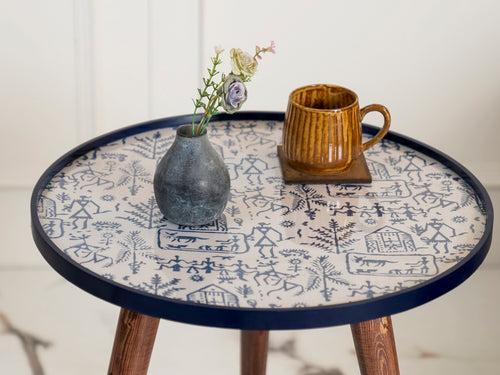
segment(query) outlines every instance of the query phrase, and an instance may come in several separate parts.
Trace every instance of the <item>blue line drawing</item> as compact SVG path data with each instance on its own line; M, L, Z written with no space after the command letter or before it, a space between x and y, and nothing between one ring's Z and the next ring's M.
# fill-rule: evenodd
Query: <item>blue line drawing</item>
M330 262L327 256L321 256L315 259L314 259L310 267L305 267L309 274L307 286L308 291L317 289L317 288L321 287L320 292L326 302L331 301L333 294L337 289L331 285L349 286L349 282L341 277L342 273L336 270L335 266Z
M155 295L160 295L166 297L170 297L180 291L186 289L178 286L181 280L177 278L172 278L171 280L164 282L161 276L156 273L151 278L149 282L143 282L136 284L129 282L129 286L131 286L139 290L154 294Z
M176 255L172 258L168 259L163 258L157 255L156 260L157 265L159 266L158 270L168 269L174 272L183 272L184 269L187 274L198 274L202 272L206 274L210 274L214 272L223 267L224 266L218 265L212 259L218 256L206 257L202 260L195 260L189 261L185 260L178 255Z
M289 292L296 296L301 295L304 291L303 286L298 283L289 280L294 278L297 275L277 271L276 266L279 262L272 260L268 260L267 263L259 263L259 270L255 274L253 278L259 287L264 285L273 289L268 290L266 294L269 296L273 293L285 292Z
M160 132L156 130L151 136L147 135L134 136L131 144L130 142L130 148L125 148L148 159L158 160L164 155L170 145L173 141L173 136L166 138L162 137Z
M223 121L210 128L209 136L216 149L223 154L232 178L230 199L222 218L204 226L183 226L172 223L163 218L157 206L151 181L157 163L175 137L175 129L157 129L134 135L105 144L68 164L49 181L38 202L38 216L45 233L62 252L89 271L129 288L154 295L201 303L258 308L289 308L353 302L395 292L424 282L449 269L467 257L483 235L486 220L483 204L467 182L431 158L396 143L383 141L365 153L373 179L372 184L284 185L276 154L276 145L280 142L282 123L271 121Z
M239 175L239 170L246 178L247 182L251 185L260 185L262 182L261 177L267 169L269 169L268 163L265 161L252 154L249 154L241 159L240 163L234 165L234 169L237 179Z
M393 180L391 181L386 181L384 185L380 184L381 186L379 187L380 191L378 192L371 192L366 195L372 197L389 198L396 198L394 197L400 198L409 196L411 193L409 190L408 186L405 181Z
M56 198L62 203L64 203L69 200L71 200L71 198L67 193L63 191L62 193L56 194ZM40 197L43 198L43 197L44 196Z
M381 287L375 284L374 284L369 280L365 280L364 284L361 285L357 288L350 288L351 292L352 290L351 296L354 297L357 295L360 295L365 297L369 299L373 298L379 295L383 295L387 290L387 287Z
M391 276L395 277L404 276L418 277L435 275L439 272L436 264L436 258L432 255L423 255L419 254L409 255L366 254L360 253L350 253L346 255L347 265L347 269L349 273L357 275L378 276Z
M288 259L289 267L286 269L294 273L297 273L303 269L303 264L304 260L310 259L309 251L302 249L285 249L278 251L283 257Z
M56 217L58 216L56 202L55 200L48 198L42 195L38 201L37 211L40 218L43 218L42 225L44 230L48 237L53 239L62 237L64 233L64 224L63 220Z
M273 213L280 212L284 214L289 213L289 208L281 202L276 202L273 196L269 195L265 195L261 192L265 189L262 187L257 187L242 193L233 191L238 194L233 197L242 197L242 201L246 208L253 209L258 209L256 215L259 216L265 213Z
M237 254L246 253L249 249L249 245L246 237L243 233L221 232L208 232L200 231L174 230L167 228L159 228L157 238L159 248L166 250L179 251L216 253Z
M107 177L111 174L108 172L102 172L94 170L93 166L97 163L93 162L80 163L80 165L85 168L77 171L71 174L68 178L73 186L82 189L93 188L91 187L99 188L103 187L106 191L114 188L115 184Z
M101 211L101 207L96 203L88 196L83 195L76 199L73 199L71 203L63 207L63 211L68 212L70 216L72 227L74 229L86 229L88 225L88 221L94 217L93 215L102 214L108 211Z
M120 153L112 153L104 152L100 155L103 160L109 160L106 162L107 168L107 172L111 172L113 171L116 164L115 160L122 162L128 157L128 155Z
M420 181L422 181L421 173L423 169L427 165L427 161L422 157L415 152L416 151L410 150L412 151L404 151L403 154L395 158L391 156L388 159L391 166L393 166L396 171L400 173L406 173L408 179L413 180L416 178Z
M144 186L140 184L143 183L152 184L151 177L151 173L144 168L139 161L135 160L130 163L126 168L120 168L122 175L117 182L117 186L128 186L131 195L136 195Z
M328 203L323 195L317 192L317 191L314 187L307 185L296 185L293 190L287 191L292 198L291 210L292 212L300 210L304 212L310 220L314 220L317 214L321 207L327 207Z
M363 206L361 207L360 216L362 218L372 218L372 216L379 217L379 218L384 216L385 214L385 208L381 203L377 202L376 202L370 206Z
M205 304L218 305L230 307L239 307L238 297L234 294L214 284L211 284L188 294L187 295L187 300L193 302Z
M425 183L421 185L412 184L416 189L423 189L423 191L413 195L412 198L417 204L427 206L431 206L437 202L439 206L439 201L445 197L445 193L436 192L431 190L432 184L430 183Z
M367 161L368 168L373 179L380 180L389 180L392 178L391 177L386 167L383 163L379 162L369 159L365 160Z
M449 253L449 245L452 241L452 238L462 234L457 234L455 229L449 225L436 218L434 218L424 225L425 226L415 225L413 228L417 235L421 236L421 239L426 243L432 246L436 254L443 252L446 254Z
M43 227L44 232L48 235L48 237L53 239L62 237L64 233L63 220L58 218L45 218L45 219L42 225Z
M252 230L250 234L250 239L254 241L254 246L257 247L261 258L276 258L274 253L274 249L283 238L282 233L265 223L258 223Z
M228 230L227 222L226 218L223 213L219 218L208 224L203 225L199 226L177 225L176 229L181 230L198 231L209 232L207 231L227 232ZM165 224L168 228L172 227L167 221Z
M414 252L416 251L416 247L411 235L405 232L389 226L385 226L380 228L365 236L366 245L368 253L385 253Z
M224 268L231 274L235 274L236 278L242 281L249 281L244 277L247 275L257 272L257 267L252 267L245 263L241 260L239 259L234 263L230 264L220 265L220 268Z
M126 220L142 228L151 229L159 226L163 218L163 216L160 211L157 205L155 197L151 195L146 202L131 203L133 202L127 202L130 207L130 210L123 210L124 213L129 214L126 216L117 216L117 218Z
M130 261L128 264L133 274L137 274L142 266L146 264L144 261L140 260L140 258L148 258L153 259L155 258L151 251L152 247L142 238L139 231L131 231L125 236L123 241L118 241L120 247L120 251L117 256L116 262L119 263Z
M121 224L113 221L95 221L91 224L95 229L97 232L104 231L111 231L118 234L122 233L122 230L120 230Z
M74 256L77 261L81 264L92 263L98 264L102 267L109 267L113 265L113 259L110 257L101 253L108 249L107 248L88 244L87 240L91 237L89 235L82 234L84 235L77 236L71 235L69 240L76 241L81 241L74 245L68 247L63 250L66 254Z
M248 284L243 284L242 286L236 287L236 291L245 298L246 298L249 296L254 294L252 287L247 285Z
M111 232L104 232L100 241L99 242L104 245L104 246L109 248L110 245L113 244L114 240L113 242L114 234Z
M338 188L336 185L327 185L326 188L327 193L330 197L337 198L358 198L381 199L397 199L410 197L412 193L407 182L399 179L385 180L377 180L373 179L372 185L365 185L345 184Z
M413 221L417 221L427 217L427 211L422 208L418 208L411 206L406 202L400 206L396 208L390 207L387 210L390 216L390 220L392 224L404 223L408 220Z
M311 228L311 232L315 235L307 237L313 241L311 242L303 242L302 244L320 248L330 253L334 252L338 254L351 250L349 248L359 241L359 238L355 238L355 234L357 233L355 222L348 222L342 225L338 220L331 218L327 226L323 226L318 228Z

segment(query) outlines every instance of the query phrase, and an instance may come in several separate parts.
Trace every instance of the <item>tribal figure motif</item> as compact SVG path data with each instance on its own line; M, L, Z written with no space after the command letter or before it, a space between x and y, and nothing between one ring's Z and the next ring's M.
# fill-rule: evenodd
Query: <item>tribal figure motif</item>
M469 184L446 167L416 150L385 140L370 149L365 155L374 181L364 185L284 185L275 151L281 137L282 123L271 121L225 121L211 125L209 132L211 141L222 154L232 177L230 198L223 217L210 224L196 227L174 225L162 217L155 200L151 181L158 161L169 148L175 136L174 128L157 129L131 135L90 151L60 170L47 185L38 202L38 217L46 234L65 256L102 278L162 298L235 308L296 308L354 302L400 291L431 279L457 264L469 254L484 233L485 219L482 204Z

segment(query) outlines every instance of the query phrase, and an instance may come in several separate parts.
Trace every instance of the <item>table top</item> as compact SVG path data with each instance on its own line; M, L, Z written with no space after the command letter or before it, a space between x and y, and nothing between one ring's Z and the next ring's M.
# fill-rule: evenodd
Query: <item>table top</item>
M155 167L175 137L175 127L190 122L190 116L166 118L125 128L94 139L74 149L55 162L41 177L34 189L31 205L33 235L38 248L53 268L75 285L109 302L153 316L194 324L241 329L296 329L340 325L397 313L422 304L451 290L472 274L486 256L491 240L493 213L491 202L485 190L473 175L452 159L431 147L392 132L380 143L365 153L373 184L311 185L284 185L276 151L281 138L283 112L242 112L235 115L218 115L209 126L209 139L222 155L231 175L231 196L222 218L209 225L198 227L179 226L163 219L155 201L152 182ZM368 137L376 131L374 127L363 125L364 136Z

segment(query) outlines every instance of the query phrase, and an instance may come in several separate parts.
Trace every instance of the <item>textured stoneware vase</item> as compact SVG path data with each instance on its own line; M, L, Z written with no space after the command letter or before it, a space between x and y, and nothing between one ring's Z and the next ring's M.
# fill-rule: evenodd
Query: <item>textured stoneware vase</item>
M202 225L210 223L221 216L225 208L230 192L230 179L228 171L222 159L210 143L206 133L200 136L191 136L191 125L186 125L177 129L176 137L172 145L157 166L154 178L154 190L157 203L165 218L172 222L182 225Z
M389 112L384 106L377 104L372 104L360 109L357 95L351 90L335 85L318 84L299 88L293 91L290 95L284 123L282 143L284 156L292 167L298 170L314 174L321 174L338 173L347 169L355 158L382 139L389 129L391 120ZM366 114L372 111L380 112L384 118L384 124L380 131L371 139L363 144L362 139L361 121Z

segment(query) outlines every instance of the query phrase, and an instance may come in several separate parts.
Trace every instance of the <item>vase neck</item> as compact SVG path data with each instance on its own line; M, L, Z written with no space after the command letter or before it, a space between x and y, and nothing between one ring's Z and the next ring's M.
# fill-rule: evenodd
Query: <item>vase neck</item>
M206 138L207 136L207 132L205 128L202 133L203 134L193 134L194 131L196 131L196 127L193 128L193 126L188 124L189 125L183 125L177 128L176 137L176 138L197 139Z

